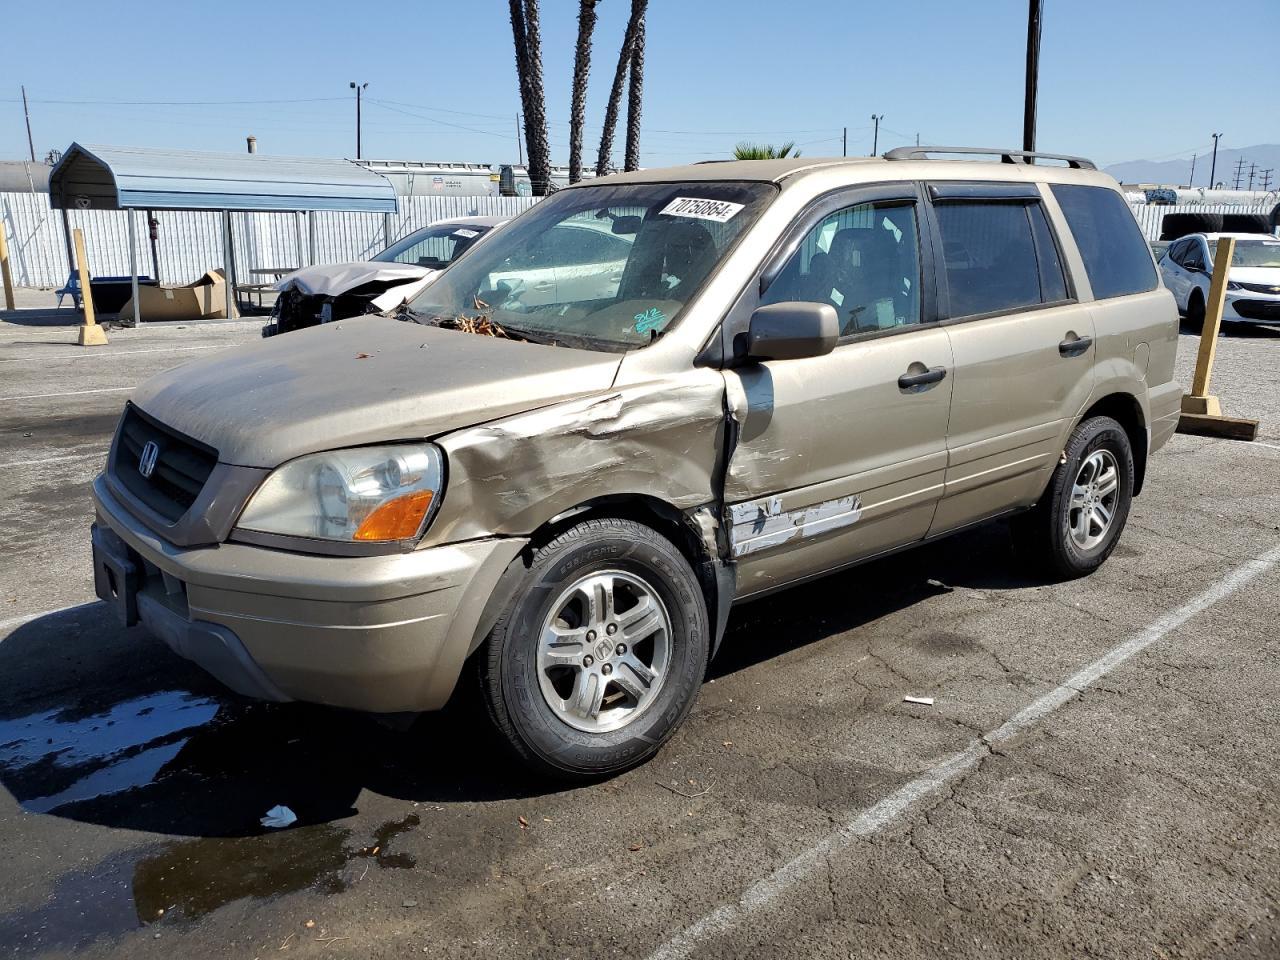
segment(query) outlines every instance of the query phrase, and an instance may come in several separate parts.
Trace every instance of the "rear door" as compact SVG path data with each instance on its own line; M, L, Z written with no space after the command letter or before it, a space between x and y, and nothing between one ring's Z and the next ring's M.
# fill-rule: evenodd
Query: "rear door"
M1064 429L1079 414L1091 391L1094 373L1094 324L1088 305L1078 303L1063 266L1061 250L1038 188L1035 184L949 183L929 187L933 228L943 254L938 278L940 307L955 360L945 490L930 532L945 532L1035 501L1061 453L1060 442Z
M946 457L945 438L951 391L951 352L946 332L937 322L930 248L915 184L847 191L825 198L800 217L778 254L730 313L727 331L745 331L750 312L762 304L801 300L832 305L842 321L842 340L832 353L821 357L738 365L725 372L729 401L739 426L724 482L741 594L757 593L925 537L942 490Z

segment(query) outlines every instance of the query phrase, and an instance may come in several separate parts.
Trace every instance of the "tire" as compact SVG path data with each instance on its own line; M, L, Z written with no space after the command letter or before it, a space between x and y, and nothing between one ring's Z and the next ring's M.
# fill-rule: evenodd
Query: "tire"
M1065 462L1059 462L1039 503L1029 512L1015 518L1014 532L1020 555L1044 573L1057 578L1072 579L1088 575L1102 565L1113 550L1124 527L1130 509L1134 480L1134 462L1129 438L1122 426L1111 417L1097 416L1080 423L1073 432L1065 448ZM1104 526L1090 513L1095 503L1110 517ZM1108 468L1115 471L1114 495L1101 493L1107 486ZM1085 495L1072 497L1078 483ZM1090 475L1090 466L1100 466L1098 470Z
M679 550L653 529L629 520L602 517L578 523L534 551L507 605L478 654L476 663L483 699L496 730L518 758L536 772L561 780L592 780L621 772L650 758L675 731L696 700L708 661L709 629L705 598L696 574Z
M1186 326L1189 331L1198 334L1202 333L1205 317L1205 305L1203 296L1197 288L1189 295L1186 313Z

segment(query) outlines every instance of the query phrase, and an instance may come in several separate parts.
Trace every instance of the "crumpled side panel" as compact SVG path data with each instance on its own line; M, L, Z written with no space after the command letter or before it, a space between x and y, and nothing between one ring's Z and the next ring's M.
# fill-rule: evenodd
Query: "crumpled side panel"
M684 511L715 501L714 476L724 447L724 379L717 370L697 369L661 382L623 387L589 398L570 401L454 433L439 441L447 455L448 477L441 510L424 541L424 545L494 535L528 535L557 515L598 497L628 494L651 496Z

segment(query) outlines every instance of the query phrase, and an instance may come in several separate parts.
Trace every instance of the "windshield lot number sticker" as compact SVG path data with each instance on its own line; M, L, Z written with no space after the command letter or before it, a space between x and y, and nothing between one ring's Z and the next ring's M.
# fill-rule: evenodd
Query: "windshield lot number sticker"
M661 330L667 321L667 316L654 306L634 316L635 324L634 328L637 333L644 333Z
M660 211L660 215L678 216L724 223L731 219L743 208L744 204L708 199L677 197Z

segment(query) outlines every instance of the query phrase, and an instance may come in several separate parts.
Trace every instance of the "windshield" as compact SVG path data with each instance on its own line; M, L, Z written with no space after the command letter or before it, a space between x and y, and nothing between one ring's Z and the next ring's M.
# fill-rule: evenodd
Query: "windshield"
M483 225L461 224L454 223L431 226L413 233L397 241L372 259L377 262L395 262L415 265L441 270L459 256L491 227Z
M478 325L534 340L619 350L646 345L677 322L678 316L736 240L775 195L775 188L765 183L693 182L583 187L562 191L539 203L432 283L408 306L415 319L468 329Z
M1232 259L1232 266L1255 268L1280 267L1280 239L1272 240L1249 240L1237 239ZM1216 256L1217 241L1210 241L1211 257Z

